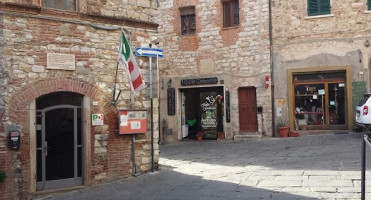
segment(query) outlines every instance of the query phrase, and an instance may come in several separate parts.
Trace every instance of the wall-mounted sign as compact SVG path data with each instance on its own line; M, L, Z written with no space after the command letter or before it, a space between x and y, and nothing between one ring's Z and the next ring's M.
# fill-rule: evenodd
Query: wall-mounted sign
M185 79L181 80L181 85L183 86L194 85L198 85L213 84L217 84L218 82L218 78L216 77L211 77L213 78L208 78L192 79Z
M118 113L119 121L119 134L124 134L122 135L129 134L133 134L146 133L147 131L147 115L148 111L146 110L119 110L119 115Z
M92 125L94 126L103 125L104 123L104 118L103 114L92 114Z
M75 55L71 54L50 53L49 53L47 55L47 69L53 69L70 70L75 70Z
M228 91L226 91L225 94L226 114L226 122L229 123L230 123L230 92Z
M173 88L168 88L167 91L167 105L168 115L175 115L175 89Z

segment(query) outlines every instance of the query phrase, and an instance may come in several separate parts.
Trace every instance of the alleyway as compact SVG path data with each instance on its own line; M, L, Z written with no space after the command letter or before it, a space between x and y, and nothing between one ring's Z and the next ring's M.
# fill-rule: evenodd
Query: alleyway
M204 141L200 142L192 141L187 141L176 144L161 145L160 171L153 174L145 174L91 188L86 188L64 194L51 196L44 199L91 199L166 200L178 200L198 199L202 200L241 199L280 199L284 200L293 199L360 199L360 176L361 134L356 133L348 134L331 134L299 137L295 138L268 138L260 140L244 141ZM368 147L368 168L371 172L371 149ZM368 183L371 183L371 175L368 175ZM365 189L371 193L371 186Z

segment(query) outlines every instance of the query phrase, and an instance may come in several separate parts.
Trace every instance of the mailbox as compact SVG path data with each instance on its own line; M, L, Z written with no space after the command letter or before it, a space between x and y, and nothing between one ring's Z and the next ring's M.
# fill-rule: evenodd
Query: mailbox
M9 148L13 150L16 150L20 148L20 132L17 130L10 130L9 133Z

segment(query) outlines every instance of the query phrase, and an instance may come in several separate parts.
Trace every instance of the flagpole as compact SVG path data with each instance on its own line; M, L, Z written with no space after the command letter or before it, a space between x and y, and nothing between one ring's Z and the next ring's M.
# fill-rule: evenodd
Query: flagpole
M113 89L112 99L111 103L114 105L115 104L118 98L117 96L117 99L115 97L117 81L118 68L119 62L117 61L115 76L115 79Z

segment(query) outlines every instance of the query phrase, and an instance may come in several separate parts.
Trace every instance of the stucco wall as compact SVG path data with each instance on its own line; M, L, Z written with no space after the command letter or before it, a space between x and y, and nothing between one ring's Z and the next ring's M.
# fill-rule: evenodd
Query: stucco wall
M307 12L306 1L297 2L285 1L272 1L273 13L273 30L274 52L274 71L275 93L275 99L286 99L286 103L283 108L283 118L287 120L288 114L288 88L291 84L287 82L287 69L320 68L331 70L331 67L349 66L352 70L352 80L346 81L355 82L364 81L369 84L369 62L371 55L370 47L364 45L371 39L370 18L370 13L367 9L366 1L342 1L331 1L331 14L320 16L308 17ZM352 88L348 88L348 92L352 92Z

